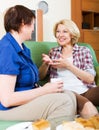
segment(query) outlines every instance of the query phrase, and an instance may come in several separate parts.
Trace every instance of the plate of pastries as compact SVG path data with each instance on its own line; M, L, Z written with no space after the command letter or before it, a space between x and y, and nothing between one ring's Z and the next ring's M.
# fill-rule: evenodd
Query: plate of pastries
M62 121L64 122L60 125L56 127L56 130L99 130L99 116L94 116L88 119L86 119L79 117L80 118L75 118L75 120L73 121ZM6 130L51 130L51 126L49 121L42 119L34 122L22 122L14 125L7 128Z
M34 122L24 122L18 123L14 125L7 128L6 130L50 130L50 123L46 120L42 119Z
M94 116L88 119L86 119L79 117L80 118L75 118L75 121L64 121L61 125L57 126L56 130L99 130L99 116Z

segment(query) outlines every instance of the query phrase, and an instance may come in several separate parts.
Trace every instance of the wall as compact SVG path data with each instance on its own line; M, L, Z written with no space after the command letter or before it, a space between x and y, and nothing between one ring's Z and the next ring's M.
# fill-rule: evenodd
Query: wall
M56 22L62 19L68 18L66 19L71 19L71 0L44 0L48 3L48 7L49 9L47 13L43 15L43 37L44 41L55 41L55 39L53 35L53 27ZM5 31L3 25L3 14L8 7L9 9L9 7L14 5L19 4L23 5L33 10L38 9L38 5L39 1L42 1L40 0L19 0L21 1L17 0L2 0L4 1L0 2L0 38L4 35Z

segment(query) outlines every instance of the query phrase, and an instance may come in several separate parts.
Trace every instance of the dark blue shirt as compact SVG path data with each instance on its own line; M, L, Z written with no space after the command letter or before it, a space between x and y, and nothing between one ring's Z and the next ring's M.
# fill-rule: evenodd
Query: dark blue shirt
M10 33L7 33L0 41L0 74L11 75L16 75L17 77L17 79L15 87L15 91L23 91L35 88L34 84L39 81L38 74L38 69L34 63L33 63L31 59L30 50L22 43L23 50L22 48L21 48L17 42ZM0 102L0 110L6 110L11 108L5 108Z

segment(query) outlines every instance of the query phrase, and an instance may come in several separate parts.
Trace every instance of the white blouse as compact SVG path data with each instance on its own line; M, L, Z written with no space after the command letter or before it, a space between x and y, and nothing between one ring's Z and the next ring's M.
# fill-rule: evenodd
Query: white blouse
M87 86L84 85L82 81L77 78L72 72L64 68L59 68L57 69L58 77L58 78L62 78L64 85L64 89L66 90L70 90L76 92L80 94L86 92L88 90ZM70 60L68 61L73 62L73 58L71 57L67 58L67 60Z

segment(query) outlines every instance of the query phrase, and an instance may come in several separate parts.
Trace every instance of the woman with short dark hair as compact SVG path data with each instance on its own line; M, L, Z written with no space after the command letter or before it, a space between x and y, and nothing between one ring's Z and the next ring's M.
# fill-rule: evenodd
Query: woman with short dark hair
M35 88L37 87L37 83L39 79L38 69L31 59L31 57L30 50L25 46L23 42L31 39L31 35L34 30L35 16L31 10L21 5L17 5L8 9L5 15L4 19L4 23L5 29L7 33L6 34L0 41L0 120L27 120L37 120L42 118L46 119L55 123L58 121L58 122L62 122L64 120L71 120L74 118L76 111L76 101L75 96L72 92L62 93L63 91L63 84L61 81L57 83L48 83L41 87Z

